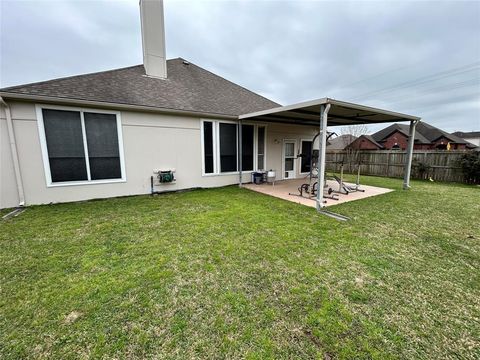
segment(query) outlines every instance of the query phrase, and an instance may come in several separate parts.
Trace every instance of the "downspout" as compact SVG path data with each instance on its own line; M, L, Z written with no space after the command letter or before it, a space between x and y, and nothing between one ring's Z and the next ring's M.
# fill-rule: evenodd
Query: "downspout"
M9 106L0 95L0 102L5 108L7 128L12 156L16 181L19 200L19 206L22 207L25 205L25 197L24 192L23 183L20 170L19 161L13 125L10 106Z

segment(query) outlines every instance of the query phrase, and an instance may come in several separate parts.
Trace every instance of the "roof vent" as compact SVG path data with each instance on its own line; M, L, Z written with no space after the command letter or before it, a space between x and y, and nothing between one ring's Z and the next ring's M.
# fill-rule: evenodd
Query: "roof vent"
M184 60L183 59L183 64L186 65L190 65L190 63L188 61Z

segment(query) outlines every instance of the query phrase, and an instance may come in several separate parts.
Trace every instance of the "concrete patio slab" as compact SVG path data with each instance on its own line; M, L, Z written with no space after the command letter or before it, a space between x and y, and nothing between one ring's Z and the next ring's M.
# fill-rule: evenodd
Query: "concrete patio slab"
M265 183L259 185L251 183L244 185L244 188L275 197L312 207L316 207L316 200L310 198L291 195L289 194L299 194L298 189L303 183L309 183L308 179L303 178L301 179L296 179L276 181L274 185ZM364 185L360 185L360 189L366 190L363 192L354 192L347 194L349 195L336 193L338 200L326 199L326 206L330 206L383 194L394 191L391 189ZM334 190L338 190L339 186L337 182L331 180L327 180L327 184ZM352 183L346 183L350 185Z

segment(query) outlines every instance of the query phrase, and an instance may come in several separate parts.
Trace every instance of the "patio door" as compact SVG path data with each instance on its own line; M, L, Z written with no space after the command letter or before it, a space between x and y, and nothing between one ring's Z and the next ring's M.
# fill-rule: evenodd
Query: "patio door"
M283 150L282 169L283 179L290 179L295 178L296 170L296 160L295 162L296 156L295 157L296 149L296 140L284 140L283 146Z

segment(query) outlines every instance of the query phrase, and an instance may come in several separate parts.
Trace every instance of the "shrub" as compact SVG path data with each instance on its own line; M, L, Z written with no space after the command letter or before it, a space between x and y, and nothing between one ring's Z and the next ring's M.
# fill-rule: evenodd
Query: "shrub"
M426 163L416 160L414 160L412 164L415 172L415 176L416 178L425 179L428 177L428 174L431 167Z
M462 155L459 160L459 164L462 170L464 177L465 182L473 184L480 184L480 152L470 152Z

